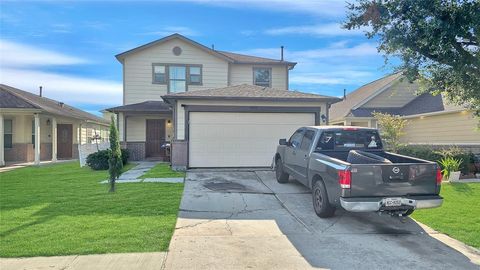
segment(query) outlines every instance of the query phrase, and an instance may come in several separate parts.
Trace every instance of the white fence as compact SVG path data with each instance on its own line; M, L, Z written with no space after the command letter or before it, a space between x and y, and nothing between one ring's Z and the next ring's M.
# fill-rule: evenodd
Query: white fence
M89 143L85 144L81 144L78 146L79 156L80 165L81 167L85 166L86 162L86 158L92 153L96 152L99 150L105 150L109 148L111 143L107 142L100 142L97 144L91 144Z

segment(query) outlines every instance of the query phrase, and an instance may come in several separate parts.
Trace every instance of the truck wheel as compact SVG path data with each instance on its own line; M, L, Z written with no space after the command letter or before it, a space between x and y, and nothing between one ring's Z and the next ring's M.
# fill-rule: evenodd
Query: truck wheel
M403 214L402 215L402 216L406 216L404 217L411 215L414 211L414 209L410 209L408 210Z
M277 159L275 163L276 166L275 167L276 179L278 183L288 183L289 178L289 174L285 172L284 173L283 166L281 159Z
M329 203L328 198L327 192L323 182L321 181L316 181L313 186L312 193L313 204L315 212L320 218L325 218L332 217L334 214L336 209Z

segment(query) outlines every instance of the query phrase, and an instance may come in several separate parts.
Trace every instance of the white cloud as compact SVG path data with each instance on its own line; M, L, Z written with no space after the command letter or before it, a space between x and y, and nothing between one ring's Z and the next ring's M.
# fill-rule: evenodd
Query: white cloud
M77 57L71 56L56 52L35 47L6 40L0 40L0 67L19 67L23 66L27 67L38 66L57 66L68 65L83 64L87 62L86 60Z
M86 104L110 106L117 105L122 103L122 84L115 81L99 80L47 72L14 68L2 68L0 71L0 82L10 86L35 93L38 93L38 87L43 85L44 93L46 97L61 101L72 105L80 103Z
M144 35L149 35L162 36L167 36L172 34L177 33L187 36L198 36L201 34L200 33L188 27L182 26L167 26L157 31L153 31L142 33Z
M357 29L353 30L349 30L341 28L341 24L335 23L330 23L328 24L312 25L292 26L276 28L269 29L263 32L269 35L302 35L325 36L343 36L360 35L364 33Z
M334 17L343 16L345 13L345 0L324 0L320 1L304 0L264 0L266 1L258 0L180 0L184 2L190 2L202 4L234 8L243 8L262 9L268 11L293 12L297 12L318 15L324 15Z
M122 100L122 84L115 81L93 79L65 74L61 74L50 71L42 71L41 69L45 67L65 66L83 64L88 62L87 60L53 51L13 42L5 40L0 40L0 83L35 93L38 93L38 86L44 86L44 96L73 105L80 104L100 105L106 107L121 104Z
M290 77L290 83L297 84L301 85L306 84L331 85L340 85L355 84L359 81L364 81L376 75L372 72L352 69L346 69L342 68L338 69L335 71L328 71L324 69L326 71L320 72L299 72L293 71ZM335 69L331 68L330 70Z

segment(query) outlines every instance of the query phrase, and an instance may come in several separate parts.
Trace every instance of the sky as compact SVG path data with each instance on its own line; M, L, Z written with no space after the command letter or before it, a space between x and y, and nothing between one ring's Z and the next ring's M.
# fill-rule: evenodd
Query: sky
M391 66L385 66L383 56L376 50L377 42L366 38L362 30L345 30L339 26L345 19L346 1L310 1L298 0L294 1L272 0L267 1L239 0L220 1L204 0L162 1L4 1L0 1L0 82L27 91L38 93L38 86L43 86L43 95L96 114L103 109L119 105L122 101L122 68L114 55L174 33L179 33L209 47L214 43L215 49L279 59L281 46L285 46L285 60L299 63L290 73L290 89L333 96L343 96L343 88L350 92L362 85L392 72Z

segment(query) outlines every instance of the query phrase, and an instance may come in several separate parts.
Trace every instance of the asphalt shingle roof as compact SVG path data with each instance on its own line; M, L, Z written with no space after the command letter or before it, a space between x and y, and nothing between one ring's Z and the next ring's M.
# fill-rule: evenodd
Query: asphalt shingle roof
M235 62L240 63L246 63L267 64L287 64L294 65L297 63L280 60L261 57L248 55L241 54L223 51L216 51L234 60Z
M381 89L387 86L401 76L401 72L395 73L379 79L369 83L362 86L356 90L348 94L345 99L332 105L329 111L329 118L332 120L342 119L344 117L351 111L351 109Z
M263 100L286 101L327 101L334 102L340 100L339 98L295 91L285 90L281 90L253 85L243 84L241 85L231 86L227 87L203 90L190 91L179 93L163 95L164 100L175 99L219 99L242 100Z
M108 120L96 116L79 109L46 97L41 97L35 94L12 87L0 83L1 97L4 95L9 97L7 101L2 100L0 103L0 108L26 108L18 106L31 106L29 108L36 108L52 114L83 120L87 120L108 125Z
M116 112L132 112L136 111L147 112L171 112L172 110L170 106L166 103L162 101L146 101L144 102L119 106L107 109L106 108L107 111Z

